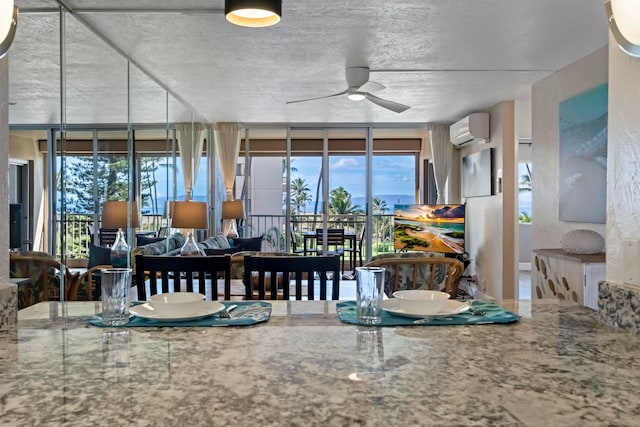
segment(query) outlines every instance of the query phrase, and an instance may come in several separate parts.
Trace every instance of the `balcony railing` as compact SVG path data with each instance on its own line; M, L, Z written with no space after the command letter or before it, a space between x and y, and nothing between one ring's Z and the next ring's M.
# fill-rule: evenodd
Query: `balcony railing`
M94 225L92 216L84 214L67 214L63 225L59 216L57 220L57 235L61 236L64 231L66 237L64 252L67 258L88 258L90 244L94 239ZM238 227L241 234L247 237L263 235L269 251L282 252L287 248L285 240L287 224L285 215L249 215ZM393 251L393 239L392 214L373 215L371 250L373 254ZM321 228L323 224L321 215L308 214L292 215L290 226L297 247L301 248L303 244L303 232L314 232L316 228ZM344 228L346 232L352 232L359 237L365 228L365 215L329 215L327 225L331 228ZM146 231L156 231L161 224L162 217L158 215L142 215L141 230ZM59 258L63 252L62 247L59 241L55 252ZM362 248L363 257L366 252L366 248Z

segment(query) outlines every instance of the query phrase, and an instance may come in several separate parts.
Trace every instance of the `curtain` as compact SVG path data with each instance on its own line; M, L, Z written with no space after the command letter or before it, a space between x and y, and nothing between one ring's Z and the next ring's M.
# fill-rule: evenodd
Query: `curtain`
M430 143L433 162L435 181L437 192L437 204L448 203L446 195L448 193L446 190L447 183L452 166L453 150L453 146L450 141L449 126L442 124L428 124L427 129Z
M183 175L185 188L185 200L191 200L192 196L194 179L197 175L205 138L206 136L206 128L200 123L194 124L180 124L176 126L178 143L183 171Z
M221 172L223 178L226 191L226 200L230 201L234 200L233 190L236 174L236 168L240 145L240 130L238 124L234 123L219 123L215 125L216 132L215 136L217 144L217 152L219 157ZM235 219L225 219L223 226L223 233L226 235L238 236Z
M236 173L236 168L240 145L240 134L238 124L234 123L219 123L215 125L217 146L221 169L227 195L226 200L234 200L233 190Z

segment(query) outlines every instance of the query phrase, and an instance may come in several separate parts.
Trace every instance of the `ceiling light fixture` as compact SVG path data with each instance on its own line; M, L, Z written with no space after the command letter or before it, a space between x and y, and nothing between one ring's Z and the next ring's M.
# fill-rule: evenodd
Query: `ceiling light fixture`
M13 41L16 32L18 13L18 7L14 5L14 0L0 0L0 58L2 58L7 52Z
M357 92L352 92L347 95L349 100L356 101L360 101L365 99L365 95L363 93Z
M282 0L225 0L225 14L228 21L239 26L252 27L265 27L275 25L280 21L282 13Z
M611 31L619 47L628 54L635 57L640 57L640 27L638 23L640 20L640 7L637 0L607 0L605 3L605 9L608 19Z

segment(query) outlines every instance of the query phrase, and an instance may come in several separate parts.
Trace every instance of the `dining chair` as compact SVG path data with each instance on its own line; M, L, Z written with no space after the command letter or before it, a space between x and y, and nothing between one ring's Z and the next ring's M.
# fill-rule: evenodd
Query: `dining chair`
M349 254L349 263L351 270L355 273L354 271L355 267L364 265L363 258L363 248L365 233L365 227L363 227L360 232L357 238L351 239L351 245L344 245L344 252ZM356 262L356 256L358 259L359 263ZM345 239L346 242L346 236Z
M302 254L304 251L304 249L299 247L298 246L296 235L294 230L292 226L290 230L290 234L291 252L294 254Z
M218 279L224 279L224 300L231 300L231 255L205 256L175 256L137 255L135 278L139 301L146 301L149 296L159 293L165 293L182 291L203 293L209 298L208 286L212 300L218 300Z
M385 256L372 260L364 265L367 267L385 267L385 294L390 297L396 290L415 289L423 289L438 290L449 293L451 298L455 299L460 279L464 270L464 266L459 260L442 256L430 256L420 253L404 253L391 256Z
M327 235L325 245L324 234L325 229L321 228L316 228L316 237L315 241L317 254L322 255L323 253L323 248L326 247L327 251L326 255L339 255L341 260L342 270L344 270L345 237L344 234L345 232L343 228L330 228L326 229Z
M340 272L340 260L338 254L330 256L280 256L248 255L244 257L244 281L246 292L246 299L253 299L256 295L258 299L283 299L287 300L294 296L296 300L306 299L311 300L316 299L315 287L319 284L319 300L326 300L328 296L327 289L330 281L331 291L330 299L339 300Z

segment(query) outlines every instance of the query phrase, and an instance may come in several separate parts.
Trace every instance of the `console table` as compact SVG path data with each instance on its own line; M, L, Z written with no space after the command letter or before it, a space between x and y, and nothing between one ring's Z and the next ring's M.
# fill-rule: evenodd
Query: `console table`
M532 280L532 299L553 298L566 299L593 309L598 310L598 282L605 280L605 254L586 255L569 253L559 249L537 249L533 251Z

